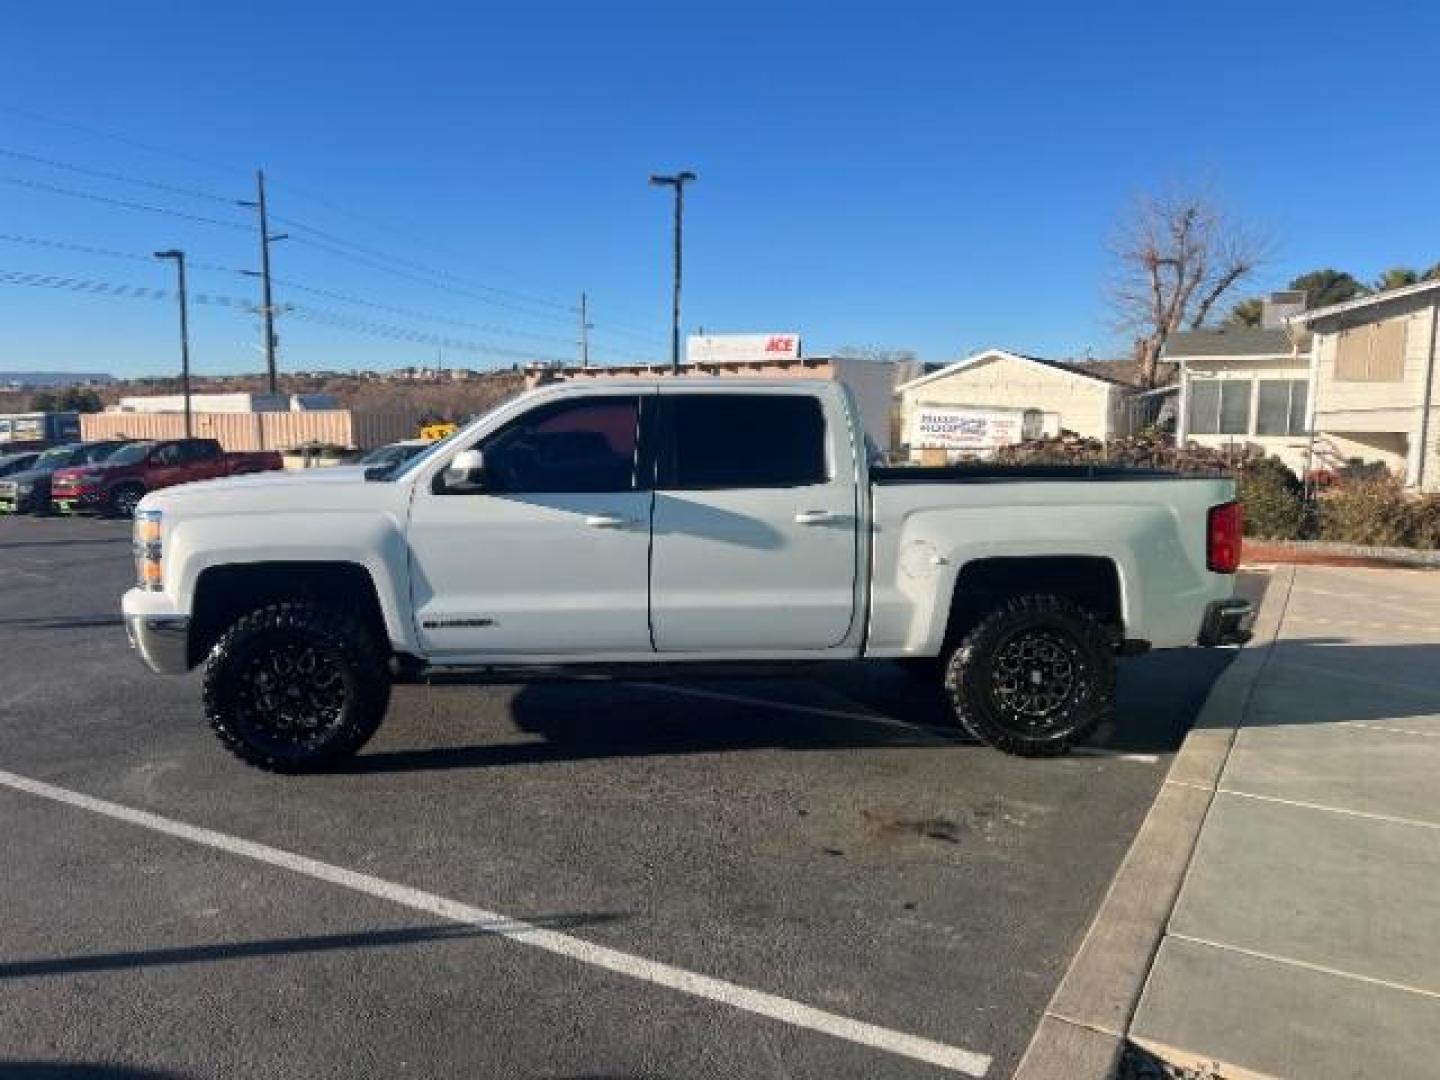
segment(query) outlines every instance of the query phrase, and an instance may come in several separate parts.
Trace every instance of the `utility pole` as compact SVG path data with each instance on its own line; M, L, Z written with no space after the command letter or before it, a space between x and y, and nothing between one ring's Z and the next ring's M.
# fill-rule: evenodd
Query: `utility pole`
M261 246L261 269L258 276L262 278L262 313L264 324L264 349L266 358L268 389L271 394L277 393L276 338L274 328L274 318L275 308L273 303L270 254L270 244L288 238L288 233L274 234L269 233L264 175L263 170L257 170L257 197L255 201L239 200L240 205L258 209Z
M589 368L589 332L594 326L588 322L588 300L587 295L583 290L580 296L579 315L579 334L580 364L582 368Z
M154 252L155 258L174 260L177 266L182 365L182 388L184 408L184 430L186 439L193 437L188 329L188 310L185 254L182 250L172 249Z
M671 344L671 374L679 374L679 342L681 302L683 218L683 199L684 185L697 179L697 175L689 170L672 175L650 175L651 186L668 186L674 188L674 257Z

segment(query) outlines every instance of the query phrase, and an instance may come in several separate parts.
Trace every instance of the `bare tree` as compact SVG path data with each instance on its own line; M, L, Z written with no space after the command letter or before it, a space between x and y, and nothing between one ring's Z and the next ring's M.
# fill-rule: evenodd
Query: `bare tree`
M1159 358L1170 335L1184 328L1194 329L1204 325L1220 299L1251 276L1266 256L1268 245L1252 231L1232 221L1206 193L1184 188L1138 196L1122 223L1111 249L1117 268L1111 299L1120 327L1136 336L1134 348L1138 379L1146 388L1156 386Z

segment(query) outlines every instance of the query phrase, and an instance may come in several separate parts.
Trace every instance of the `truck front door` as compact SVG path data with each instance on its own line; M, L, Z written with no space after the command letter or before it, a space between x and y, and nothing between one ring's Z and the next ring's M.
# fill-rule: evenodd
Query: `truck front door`
M652 490L640 459L641 396L633 392L597 393L539 404L485 437L476 447L485 457L484 478L475 490L446 490L443 480L415 491L409 530L412 600L419 637L428 655L471 656L649 653L652 649L648 619L648 577Z
M817 396L813 389L767 387L758 392L730 391L719 385L712 388L668 387L661 389L660 457L653 525L651 621L656 648L662 652L808 651L836 647L846 640L855 612L857 561L857 476L847 419L836 398Z

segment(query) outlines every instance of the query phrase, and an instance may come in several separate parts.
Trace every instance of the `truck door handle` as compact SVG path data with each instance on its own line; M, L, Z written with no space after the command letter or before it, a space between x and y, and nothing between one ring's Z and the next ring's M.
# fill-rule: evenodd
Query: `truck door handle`
M826 510L811 510L798 512L794 516L794 523L801 525L816 525L829 523L835 521L838 517L833 513Z
M585 516L585 525L594 528L622 528L633 523L630 520L616 515L598 514Z

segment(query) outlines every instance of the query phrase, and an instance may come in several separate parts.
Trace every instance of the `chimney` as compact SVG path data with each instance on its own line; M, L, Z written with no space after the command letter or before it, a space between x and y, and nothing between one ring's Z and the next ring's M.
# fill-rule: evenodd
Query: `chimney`
M1306 293L1302 291L1279 291L1270 293L1262 302L1261 327L1265 329L1284 329L1286 319L1303 313L1306 308Z

